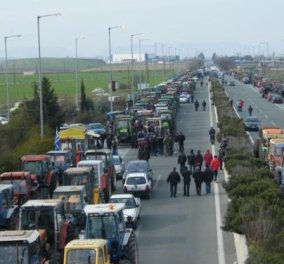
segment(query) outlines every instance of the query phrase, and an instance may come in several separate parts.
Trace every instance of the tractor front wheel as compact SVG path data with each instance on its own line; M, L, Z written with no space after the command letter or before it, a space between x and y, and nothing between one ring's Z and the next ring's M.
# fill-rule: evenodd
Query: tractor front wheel
M129 260L131 264L137 264L138 262L138 250L137 245L136 238L134 233L132 233L129 238L128 243L125 247L124 249L124 253L126 260Z

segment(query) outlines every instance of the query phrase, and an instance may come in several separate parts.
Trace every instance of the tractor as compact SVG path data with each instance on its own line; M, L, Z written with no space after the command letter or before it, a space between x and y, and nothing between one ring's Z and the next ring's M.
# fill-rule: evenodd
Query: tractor
M30 172L20 171L12 171L10 172L5 172L0 175L0 184L12 184L13 186L13 202L14 204L19 206L27 201L27 200L39 198L38 184L36 176L31 174Z
M127 260L132 264L138 264L138 251L136 239L135 235L132 229L127 229L124 221L123 210L125 207L125 203L118 203L114 204L109 204L87 205L84 209L86 216L85 239L107 239L107 247L110 254L111 262L118 263L123 259Z
M11 229L15 229L18 211L18 206L13 204L13 185L9 184L0 184L0 228L4 230L8 229L13 230Z
M17 263L27 264L32 263L32 264L41 263L45 263L45 259L42 248L40 238L40 233L35 230L11 230L7 231L0 231L0 253L1 257L0 260L0 264Z
M37 176L37 179L39 184L39 188L41 193L41 197L45 198L49 198L52 194L52 193L57 186L58 184L58 176L53 167L52 168L52 163L49 155L27 155L26 156L22 156L20 159L20 170L23 171L30 172L33 176Z
M81 185L77 185L79 186L61 186L57 187L53 193L53 199L59 199L63 200L65 209L65 211L70 211L70 214L74 220L76 225L79 229L83 229L85 225L85 219L84 208L87 203L86 202L86 191L85 186Z
M61 263L63 256L63 251L66 244L70 241L78 237L79 230L77 230L76 225L72 221L70 217L69 212L65 212L64 205L63 201L59 199L44 199L42 200L30 200L24 204L20 207L19 230L38 230L46 258L50 260L50 263Z

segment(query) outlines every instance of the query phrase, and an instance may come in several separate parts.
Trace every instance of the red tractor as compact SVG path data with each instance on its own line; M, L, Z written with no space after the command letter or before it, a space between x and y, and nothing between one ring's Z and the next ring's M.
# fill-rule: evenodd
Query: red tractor
M56 172L53 167L53 165L51 161L50 156L46 155L25 155L27 156L22 156L20 159L20 170L28 172L30 172L33 177L37 177L38 182L41 195L42 198L47 198L51 196L53 191L54 191L58 184L58 176Z
M30 172L20 171L14 171L10 172L5 172L0 175L0 184L12 184L13 186L13 201L14 205L18 205L19 206L28 201L26 200L39 198L39 187L36 175L32 175Z

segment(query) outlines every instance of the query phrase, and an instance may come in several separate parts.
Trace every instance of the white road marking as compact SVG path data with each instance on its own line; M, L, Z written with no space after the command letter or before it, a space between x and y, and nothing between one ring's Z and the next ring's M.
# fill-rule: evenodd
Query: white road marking
M266 115L263 116L267 119L268 119L270 118Z
M154 185L153 189L156 189L158 185L161 178L161 175L159 174L157 179Z
M130 150L130 148L118 148L118 152L121 157L124 158L124 157Z
M216 225L217 235L218 255L218 263L221 264L225 264L224 242L223 235L221 228L221 215L220 200L219 187L218 183L214 184L214 195L215 201L216 215ZM209 102L210 121L210 125L213 126L213 116L211 104L211 98L210 94L211 86L211 82L208 82ZM212 145L212 153L216 154L215 153L215 147L216 146ZM216 121L217 119L217 113L215 108Z
M254 145L254 141L251 135L247 130L246 132L250 140L252 145Z

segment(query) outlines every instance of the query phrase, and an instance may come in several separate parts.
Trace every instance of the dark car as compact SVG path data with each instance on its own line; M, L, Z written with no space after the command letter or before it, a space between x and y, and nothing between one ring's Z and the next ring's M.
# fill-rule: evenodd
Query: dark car
M281 104L283 103L283 99L281 95L274 95L272 98L272 103Z
M229 86L235 86L235 82L234 81L230 81L229 84Z
M258 131L260 124L261 126L261 121L257 118L259 117L253 116L248 116L244 121L245 126L245 130L250 131Z

